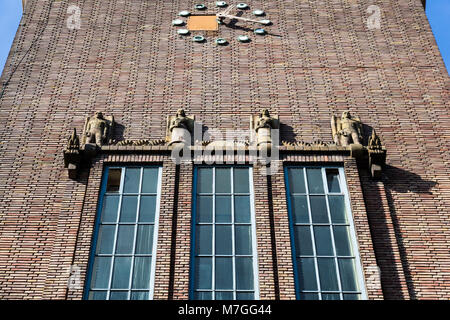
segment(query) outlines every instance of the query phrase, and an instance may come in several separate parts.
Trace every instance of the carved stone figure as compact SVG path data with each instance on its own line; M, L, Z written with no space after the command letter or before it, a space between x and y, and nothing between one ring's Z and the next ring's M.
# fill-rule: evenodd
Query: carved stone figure
M251 121L251 127L252 131L256 134L256 143L258 148L264 148L268 151L272 148L272 130L279 129L279 120L278 116L271 116L268 109L263 109L258 116L252 116Z
M334 141L337 145L346 146L353 144L361 144L362 137L361 130L361 122L359 118L351 115L349 111L344 111L340 119L339 119L333 115L331 120L332 132Z
M186 116L184 109L178 109L178 110L175 116L168 116L167 125L167 140L169 141L169 145L176 143L186 143L191 144L191 135L193 131L194 123L194 117Z
M255 130L257 133L259 129L262 128L267 128L271 129L273 128L275 119L271 117L269 112L268 109L263 109L260 114L259 118L256 124Z
M110 144L112 140L112 137L114 125L114 116L106 117L103 116L102 112L96 112L93 117L87 117L85 125L83 139L83 144L89 144L93 143L100 147L104 144Z

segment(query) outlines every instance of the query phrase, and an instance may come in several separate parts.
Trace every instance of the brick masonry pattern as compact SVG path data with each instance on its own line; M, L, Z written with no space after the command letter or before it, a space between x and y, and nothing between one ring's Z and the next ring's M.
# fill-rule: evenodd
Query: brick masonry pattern
M331 141L329 117L349 108L366 123L366 135L374 127L388 149L387 165L382 184L372 182L361 167L359 179L355 173L348 177L354 209L362 255L371 264L375 255L381 270L384 297L395 299L446 299L450 298L449 209L450 205L449 138L449 78L420 2L415 0L246 1L253 8L263 8L274 23L267 38L252 36L249 44L239 44L233 39L244 30L220 28L220 36L230 39L230 46L216 47L212 40L219 35L207 35L207 43L196 44L177 35L171 22L180 10L193 8L194 1L94 0L53 1L29 0L23 20L0 80L4 83L27 50L34 44L11 78L0 103L0 298L81 298L80 292L66 292L68 266L76 264L86 268L102 170L101 159L93 160L90 170L84 170L78 181L71 181L63 168L62 150L73 127L82 130L86 116L97 110L114 115L118 122L117 139L164 138L166 117L182 106L207 128L248 129L249 117L265 107L279 115L283 124L281 130L282 140ZM257 239L275 240L277 263L270 262L269 247L258 248L264 268L259 273L269 283L279 284L279 288L261 287L262 298L293 298L293 284L288 256L290 250L285 233L286 207L282 175L272 178L272 204L265 198L258 204L261 214L257 224L273 223L274 231L262 230ZM174 249L172 239L164 238L160 249L180 259L184 271L171 277L157 279L155 298L186 298L188 264L181 249L189 246L189 230L191 168L180 166L177 223L173 224L173 199L164 199L164 228L178 240ZM377 4L381 10L381 30L369 30L366 25L368 5ZM68 4L81 7L81 30L69 30L66 26ZM175 188L176 170L161 157L168 190ZM173 259L160 260L161 273L173 270ZM258 190L267 196L267 182L255 177ZM120 161L149 161L149 156L129 156ZM294 156L292 161L307 161L301 156ZM380 292L372 292L372 298L380 298ZM361 215L365 207L368 221Z

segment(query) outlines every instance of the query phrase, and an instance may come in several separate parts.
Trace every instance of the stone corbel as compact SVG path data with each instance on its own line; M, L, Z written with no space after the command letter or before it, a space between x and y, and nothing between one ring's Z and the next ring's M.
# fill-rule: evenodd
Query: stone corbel
M80 142L75 127L72 134L69 138L66 147L63 152L64 156L64 166L68 171L68 175L70 179L76 179L78 175L79 168L81 163L81 157Z
M194 130L195 116L186 116L184 109L178 109L176 116L167 116L166 135L166 140L170 145L177 144L192 145L192 135Z
M273 146L273 141L272 130L279 130L280 126L279 115L271 116L268 109L263 109L258 116L251 116L250 123L250 128L253 135L254 133L254 141L258 150L266 150L268 155Z
M368 154L368 163L370 171L372 178L379 180L381 177L382 170L385 164L386 160L386 149L381 143L380 139L373 129L367 148Z

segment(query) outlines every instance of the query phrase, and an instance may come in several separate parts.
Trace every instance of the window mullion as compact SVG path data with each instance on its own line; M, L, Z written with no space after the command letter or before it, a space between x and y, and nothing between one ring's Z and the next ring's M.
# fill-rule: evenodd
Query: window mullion
M117 243L117 239L119 226L119 222L121 211L122 202L123 196L123 189L125 173L125 168L121 168L121 178L119 192L119 202L117 212L116 222L115 227L116 225L113 243L112 253L111 258L111 263L109 277L107 295L106 299L109 300L111 291L112 280L114 268L115 256L116 247Z
M212 200L212 262L211 260L212 266L212 281L211 285L212 291L212 300L216 300L215 297L215 263L216 259L215 254L215 230L216 226L215 225L215 216L216 208L215 210L216 202L215 187L215 183L216 171L214 166L212 169L212 193L213 191Z
M140 170L140 175L137 199L136 215L135 220L134 233L132 250L131 257L131 262L129 279L129 283L128 300L132 299L131 298L132 280L134 269L135 254L138 229L138 224L137 224L139 217L140 208L141 200L141 196L140 194L142 189L143 171L143 167L141 167ZM156 211L155 214L156 216Z
M307 200L308 210L310 222L310 233L314 259L314 264L316 272L316 280L318 291L319 298L321 301L322 297L321 290L320 279L316 249L314 233L313 226L312 214L310 200L310 196L308 183L307 176L306 167L302 168L304 174L305 192L306 190Z
M235 262L236 264L235 253L235 228L234 221L235 223L234 212L235 211L234 204L234 168L231 168L230 172L231 176L230 181L231 185L230 188L232 196L231 197L231 214L232 242L232 264L233 286L233 300L236 300L236 269Z
M328 198L329 191L328 188L328 184L326 179L325 168L322 168L321 173L322 171L322 177L324 186L324 190L326 191L325 197L327 209L328 218L330 223L329 227L330 229L330 234L332 245L335 263L336 263L336 273L340 298L343 299L342 288L340 277L339 267L338 263L336 247L335 243L334 236L333 224L331 218L331 213Z

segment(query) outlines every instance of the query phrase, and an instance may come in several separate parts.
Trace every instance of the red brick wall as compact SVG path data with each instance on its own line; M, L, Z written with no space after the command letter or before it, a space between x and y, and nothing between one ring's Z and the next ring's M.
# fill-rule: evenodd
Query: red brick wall
M183 107L209 128L248 129L249 117L265 107L282 118L282 140L331 140L329 121L331 115L349 109L377 131L388 150L387 166L382 183L372 183L362 171L360 181L377 260L382 272L383 292L386 298L448 299L450 295L450 251L448 226L450 201L449 120L449 78L420 2L416 0L247 1L252 8L263 8L274 24L266 29L278 36L256 37L251 32L252 42L240 45L234 40L243 30L222 28L220 36L230 39L230 46L217 48L210 38L203 45L178 37L171 23L179 11L192 8L195 1L93 0L54 1L49 14L49 0L28 0L26 13L0 80L3 84L23 57L0 99L0 256L0 298L65 298L65 267L73 263L86 265L102 170L98 161L76 181L69 180L63 166L62 149L73 127L81 131L86 117L97 109L114 116L119 124L116 139L164 138L166 116ZM266 262L261 272L269 282L280 283L279 298L292 298L293 288L288 259L284 261L289 248L277 241L277 269L267 256L268 249L259 249ZM286 236L282 232L284 203L281 195L273 195L275 239ZM184 297L186 267L181 260L184 272L160 286L158 296L164 298L163 288L173 281L173 298ZM69 30L66 26L68 4L80 5L81 11L81 30ZM381 30L367 30L368 5L379 5L382 15ZM190 196L187 189L180 189L177 224L188 219ZM271 220L270 203L262 203L260 223ZM172 231L173 205L166 203L168 228ZM175 188L172 168L167 167L168 187ZM272 177L272 190L283 185L281 177ZM170 262L161 262L161 270L171 270ZM263 294L271 298L277 294L266 288ZM69 293L68 298L80 298L80 293ZM176 230L177 240L187 230ZM366 240L363 248L369 252L371 247ZM188 175L180 166L180 178ZM179 183L192 183L184 178ZM183 254L176 248L175 256Z

